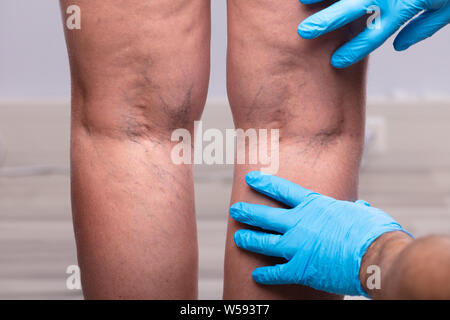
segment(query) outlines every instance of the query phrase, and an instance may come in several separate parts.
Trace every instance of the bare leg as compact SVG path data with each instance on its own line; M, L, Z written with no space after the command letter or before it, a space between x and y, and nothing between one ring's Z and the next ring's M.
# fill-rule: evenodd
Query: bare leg
M305 17L321 8L301 5L297 0L276 1L266 0L228 0L229 20L228 87L229 97L236 127L244 129L253 128L271 128L280 129L280 168L278 175L321 193L341 199L357 199L358 172L363 141L365 88L365 61L344 71L333 69L329 62L332 52L350 36L350 30L341 30L316 40L302 40L296 33L297 26ZM242 251L234 245L233 234L237 229L248 227L229 220L225 267L224 299L291 299L314 298L340 298L300 286L260 286L251 279L251 272L258 266L277 264L282 261ZM255 193L246 186L244 179L246 173L259 167L247 165L236 165L231 203L242 201L275 205L268 199Z
M152 1L132 0L78 0L82 15L82 30L66 31L71 65L73 93L72 110L72 196L74 221L84 294L86 298L196 299L197 293L198 255L194 206L192 168L187 165L174 165L170 157L172 131L177 128L193 129L193 121L200 118L206 98L209 75L210 1L156 0ZM63 12L74 1L62 0L61 4Z

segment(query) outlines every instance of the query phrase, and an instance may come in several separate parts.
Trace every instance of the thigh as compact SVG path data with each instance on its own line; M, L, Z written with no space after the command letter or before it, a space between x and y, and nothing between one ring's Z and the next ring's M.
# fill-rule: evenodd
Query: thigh
M210 18L210 0L189 1L177 0L168 1L164 0L147 1L143 0L78 0L77 4L81 10L81 30L66 30L72 77L73 97L77 103L73 104L75 121L79 113L98 122L110 121L105 126L124 117L123 112L130 109L143 120L151 120L155 126L171 127L184 125L200 117L206 96L209 78ZM105 116L105 109L90 106L93 101L104 101L108 103L108 115ZM65 10L74 1L62 0L61 5L64 17Z
M304 40L297 35L297 26L302 20L331 2L306 7L297 0L274 1L268 0L228 0L229 16L228 80L228 95L236 126L245 129L252 128L279 129L280 137L278 175L321 193L341 199L355 199L357 195L358 173L364 134L364 116L366 60L344 70L334 69L330 63L331 54L358 30L358 23L314 40ZM277 264L284 261L245 252L237 248L233 242L233 235L236 230L249 227L229 220L225 268L224 298L294 299L301 298L333 298L337 297L299 286L259 286L251 278L251 272L258 266ZM252 191L245 184L244 177L247 172L260 169L261 165L235 165L232 203L240 201L272 205L278 204Z
M245 126L249 121L254 127L260 121L262 125L282 126L284 133L294 132L298 138L298 124L294 120L303 119L302 127L309 132L322 131L341 121L344 112L351 114L346 108L353 108L355 118L361 119L362 111L361 105L365 97L365 75L366 61L344 70L334 69L330 63L331 55L338 47L350 39L356 30L360 29L361 21L313 40L302 39L297 33L297 25L310 15L324 7L330 5L330 1L314 5L303 5L297 0L274 1L268 0L251 0L245 1L229 0L228 92L233 113L237 125Z

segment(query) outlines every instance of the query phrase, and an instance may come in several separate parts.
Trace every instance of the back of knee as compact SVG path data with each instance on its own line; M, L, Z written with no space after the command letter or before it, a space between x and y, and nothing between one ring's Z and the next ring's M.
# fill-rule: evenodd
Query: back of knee
M116 84L114 90L110 90L90 88L85 92L74 94L73 105L73 123L86 130L87 134L106 136L113 138L135 141L140 140L155 140L159 142L170 141L171 132L179 128L193 130L194 121L200 119L206 98L206 85L186 78L169 80L136 73L130 75L130 79Z
M339 94L323 94L318 91L314 84L308 84L307 81L294 83L286 81L278 81L269 77L266 82L262 82L257 90L250 92L245 96L230 98L235 122L238 127L243 128L279 129L281 142L294 141L298 143L307 143L319 146L324 146L339 139L350 139L361 142L364 130L364 107L359 99L347 99L339 98Z

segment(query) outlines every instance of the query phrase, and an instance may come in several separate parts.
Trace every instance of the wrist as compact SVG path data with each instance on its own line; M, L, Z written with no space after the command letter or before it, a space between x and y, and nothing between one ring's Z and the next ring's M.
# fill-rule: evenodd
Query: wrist
M390 271L393 262L400 252L404 250L413 241L413 238L404 232L399 231L398 231L384 233L371 244L362 258L359 273L359 277L362 287L369 296L373 299L382 299L389 295Z

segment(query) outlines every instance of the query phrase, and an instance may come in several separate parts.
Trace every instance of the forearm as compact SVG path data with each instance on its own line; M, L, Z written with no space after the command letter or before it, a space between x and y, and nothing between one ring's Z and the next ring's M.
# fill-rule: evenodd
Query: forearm
M361 263L360 276L362 286L373 299L450 299L450 238L435 236L414 240L402 232L391 232L383 235L370 246ZM373 265L378 266L381 273L381 284L380 288L369 289L371 273L368 268Z

